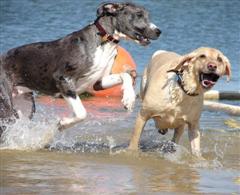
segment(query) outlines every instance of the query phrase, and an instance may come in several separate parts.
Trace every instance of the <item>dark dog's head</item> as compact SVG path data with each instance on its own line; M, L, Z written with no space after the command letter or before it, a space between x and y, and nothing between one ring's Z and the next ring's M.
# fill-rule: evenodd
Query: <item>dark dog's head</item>
M131 3L105 3L101 5L100 6L97 11L97 17L106 16L112 17L115 32L114 33L120 37L129 38L133 40L142 45L147 45L150 43L150 39L154 40L158 38L159 37L161 33L160 29L156 27L153 23L150 22L148 13L144 8Z

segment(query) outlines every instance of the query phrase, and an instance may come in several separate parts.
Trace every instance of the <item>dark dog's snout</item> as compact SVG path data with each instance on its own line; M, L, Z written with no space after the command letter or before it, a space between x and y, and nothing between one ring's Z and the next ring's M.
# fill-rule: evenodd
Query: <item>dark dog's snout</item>
M147 27L145 33L147 37L153 40L159 39L158 38L162 32L161 31L157 26L152 23L151 22L148 29Z
M148 33L149 37L154 40L158 39L158 38L162 32L161 31L159 28L153 28L155 29L151 29Z
M161 33L162 33L160 29L156 28L155 31L156 35L159 37Z

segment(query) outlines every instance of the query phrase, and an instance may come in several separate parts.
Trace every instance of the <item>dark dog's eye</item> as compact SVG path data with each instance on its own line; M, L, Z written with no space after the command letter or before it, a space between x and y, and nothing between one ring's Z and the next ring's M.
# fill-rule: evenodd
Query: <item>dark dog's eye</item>
M198 57L203 59L207 57L205 56L207 55L203 54Z
M217 61L219 62L223 62L223 59L219 56L218 55Z

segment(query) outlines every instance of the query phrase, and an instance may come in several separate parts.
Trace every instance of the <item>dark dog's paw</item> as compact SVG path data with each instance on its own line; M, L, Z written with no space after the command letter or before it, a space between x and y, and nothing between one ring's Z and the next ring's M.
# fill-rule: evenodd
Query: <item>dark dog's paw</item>
M58 130L61 131L66 129L72 127L79 122L80 122L85 119L81 118L75 117L73 118L64 118L59 121L58 126Z
M59 131L62 131L68 128L69 128L75 124L74 122L74 118L64 118L62 119L58 122L57 127Z

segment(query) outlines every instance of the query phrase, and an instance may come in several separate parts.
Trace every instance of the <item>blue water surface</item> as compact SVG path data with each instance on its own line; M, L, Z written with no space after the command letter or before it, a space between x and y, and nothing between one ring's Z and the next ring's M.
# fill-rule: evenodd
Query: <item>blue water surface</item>
M240 6L240 1L236 0L179 0L137 0L132 2L142 5L149 11L152 20L163 32L160 38L147 47L142 47L132 42L122 41L122 45L132 54L137 64L138 73L141 74L144 68L154 51L159 49L170 50L183 54L202 46L214 47L220 50L230 59L232 66L232 81L226 84L225 79L221 79L215 87L215 89L235 91L240 89L240 16L239 12ZM82 28L93 21L96 17L96 10L98 6L102 1L84 0L60 0L56 1L38 0L0 0L0 53L4 52L14 47L33 42L54 40Z

